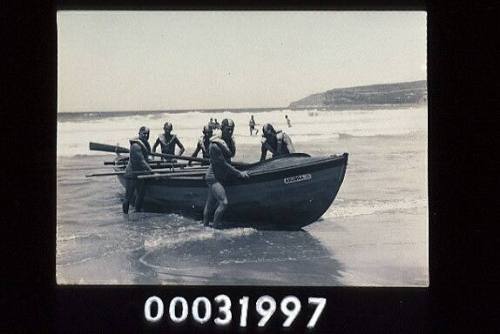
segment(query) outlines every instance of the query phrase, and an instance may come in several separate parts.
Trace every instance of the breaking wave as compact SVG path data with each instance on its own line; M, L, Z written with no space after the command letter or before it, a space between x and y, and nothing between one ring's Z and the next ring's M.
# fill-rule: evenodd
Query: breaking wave
M137 135L138 128L143 125L149 126L151 130L150 143L154 142L162 130L163 123L167 121L173 123L173 132L178 135L185 147L187 155L194 150L198 138L202 135L201 130L211 117L216 118L220 121L224 118L230 118L234 120L236 125L234 136L237 144L242 144L260 146L260 133L262 125L268 122L288 133L294 142L307 142L311 140L325 140L348 139L354 137L407 135L414 133L427 131L427 111L426 107L415 109L363 110L328 111L318 111L312 116L309 110L275 110L258 112L219 112L211 114L197 111L177 113L168 112L148 114L135 114L127 116L118 116L108 117L102 113L90 113L83 117L76 117L59 120L57 132L57 156L80 156L100 154L105 154L100 152L90 152L88 146L90 141L128 146L128 139ZM257 124L256 129L260 130L258 135L249 136L248 120L253 113ZM286 114L291 119L292 127L288 127L285 118Z
M422 208L427 208L427 201L424 199L413 199L394 201L354 201L344 202L337 198L336 203L339 205L333 205L323 216L323 218L333 218L348 217L364 215L371 215L376 213L380 213L392 211L401 211Z

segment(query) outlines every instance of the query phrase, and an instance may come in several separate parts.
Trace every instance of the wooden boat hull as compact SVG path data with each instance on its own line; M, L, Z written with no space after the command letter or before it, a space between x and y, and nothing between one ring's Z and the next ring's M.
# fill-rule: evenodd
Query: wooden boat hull
M344 154L340 156L318 157L294 156L268 160L247 169L251 177L246 180L237 179L229 180L225 185L229 204L224 216L225 226L250 226L262 229L299 229L316 221L326 212L334 200L343 181L347 166L348 154ZM147 210L176 213L201 219L207 196L208 187L203 177L178 177L174 178L146 179L144 205ZM123 176L118 176L120 182L124 185L125 181Z

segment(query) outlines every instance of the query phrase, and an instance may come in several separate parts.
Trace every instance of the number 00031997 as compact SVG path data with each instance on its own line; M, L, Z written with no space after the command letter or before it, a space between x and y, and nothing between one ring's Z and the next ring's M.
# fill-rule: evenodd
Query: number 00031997
M168 315L171 321L178 324L184 322L190 314L193 320L200 324L206 324L215 316L213 320L215 324L220 326L229 325L233 320L231 299L226 295L222 294L215 297L213 300L216 305L213 308L211 302L207 297L201 296L196 298L192 303L190 309L186 299L178 296L171 299L168 308ZM257 327L264 327L269 321L278 308L278 304L274 298L268 295L265 295L258 298L252 308L257 314L259 319L257 323ZM294 296L286 296L279 304L279 310L286 317L281 327L290 327L301 311L302 305L299 299ZM161 320L165 312L165 306L162 300L156 296L152 296L147 299L144 306L144 314L145 318L148 322L155 323ZM315 306L314 311L307 324L307 328L314 328L326 305L326 299L319 297L308 297L308 305ZM239 327L247 327L247 321L250 304L250 297L244 296L239 299Z

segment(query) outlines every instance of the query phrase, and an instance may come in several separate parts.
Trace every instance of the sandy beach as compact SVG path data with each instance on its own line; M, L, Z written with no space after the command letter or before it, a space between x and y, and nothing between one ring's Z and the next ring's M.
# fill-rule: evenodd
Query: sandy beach
M295 141L297 151L317 155L349 152L349 162L344 182L334 203L319 221L299 231L260 231L250 228L236 228L219 231L204 227L197 221L174 214L144 213L132 213L127 217L121 213L121 201L124 191L115 177L85 178L85 174L103 170L103 161L113 160L111 155L60 154L58 158L57 235L57 280L59 284L166 284L255 285L394 286L426 286L428 282L427 141L426 124L400 134L382 130L380 134L368 135L356 135L357 124L349 118L344 121L353 128L340 135L314 117L293 118L294 127L287 130ZM260 153L260 136L246 137L238 144L236 160L251 162L258 160ZM368 123L377 117L377 111L362 111ZM237 134L242 139L248 129L240 124ZM333 127L343 126L337 113ZM193 145L186 140L187 154L194 149ZM322 121L334 116L320 112ZM426 118L426 109L413 112L424 113L422 123ZM178 125L176 133L183 134L183 128ZM316 135L310 136L311 129L317 129ZM69 135L62 133L58 141Z

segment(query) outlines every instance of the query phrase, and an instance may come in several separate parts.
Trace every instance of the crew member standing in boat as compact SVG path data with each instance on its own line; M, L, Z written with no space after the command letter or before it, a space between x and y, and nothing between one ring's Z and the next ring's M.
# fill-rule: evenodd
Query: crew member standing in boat
M220 125L215 117L214 123L214 127L212 128L217 129L221 129L221 123Z
M133 172L147 171L152 172L152 170L148 163L148 158L150 154L151 150L148 140L150 131L148 127L142 126L139 130L139 137L130 140L130 151L128 164L127 164L124 175L126 182L125 186L126 192L125 198L122 205L123 212L127 214L129 210L129 206L130 202L134 196L135 191L136 192L135 201L135 211L137 212L141 211L144 195L144 181L137 179L137 174Z
M290 137L284 132L280 130L276 131L271 124L268 123L263 126L262 133L262 138L261 155L260 162L266 159L267 152L270 151L273 157L281 155L295 152L295 150Z
M212 129L207 125L206 124L203 128L203 136L199 138L196 149L192 155L192 157L197 157L198 154L201 150L203 158L208 159L209 159L209 150L210 138L212 137L213 133ZM202 165L207 165L210 163L208 162L203 162ZM192 161L189 161L188 165L190 165L191 167Z
M239 171L231 165L231 158L235 156L236 148L232 137L234 129L234 122L229 119L224 119L221 124L221 129L214 130L214 134L210 140L209 150L210 160L210 165L205 177L208 187L208 196L203 214L203 222L205 226L209 226L209 218L213 211L215 204L218 204L214 214L213 225L214 228L220 228L223 215L228 205L228 199L224 187L225 182L232 177L246 178L250 177L246 171Z
M213 118L210 118L210 120L208 124L209 128L213 130L215 127L215 121L214 123Z
M164 133L160 135L153 146L153 152L156 152L157 145L160 145L162 153L165 154L175 155L175 150L176 144L180 150L178 155L182 155L185 150L184 147L176 135L171 133L173 129L172 123L166 122L163 127Z

